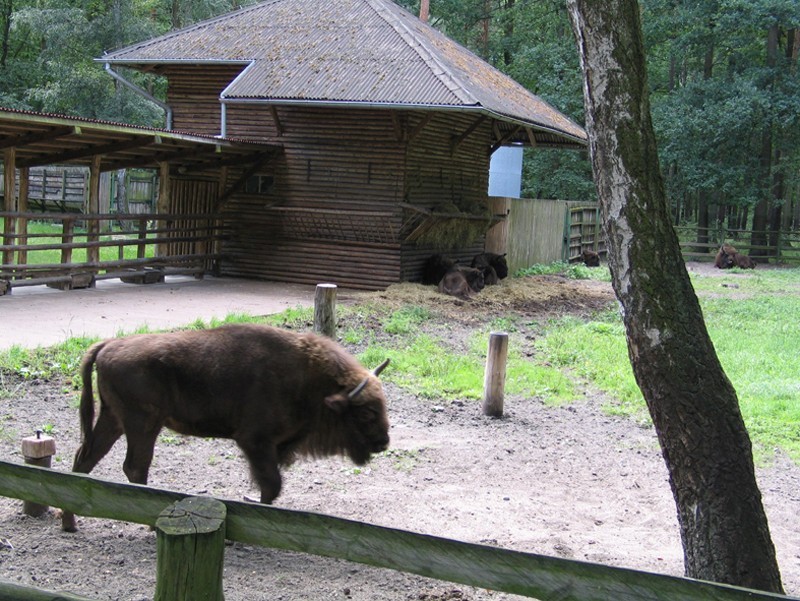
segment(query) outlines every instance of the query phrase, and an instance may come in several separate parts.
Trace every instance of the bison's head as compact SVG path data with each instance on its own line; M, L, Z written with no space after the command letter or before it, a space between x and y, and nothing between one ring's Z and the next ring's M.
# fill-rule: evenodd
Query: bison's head
M361 381L354 389L326 397L325 402L326 406L338 415L342 438L341 447L354 463L361 466L369 461L372 454L381 452L387 449L389 444L389 424L386 406L386 401L378 375L388 364L388 360Z

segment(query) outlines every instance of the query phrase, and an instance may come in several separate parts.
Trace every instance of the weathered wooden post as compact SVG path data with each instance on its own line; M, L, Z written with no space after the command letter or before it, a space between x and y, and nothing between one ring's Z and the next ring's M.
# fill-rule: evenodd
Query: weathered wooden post
M41 467L50 468L52 457L56 451L56 446L53 438L43 434L42 430L37 430L34 436L27 437L22 440L22 451L25 463ZM38 517L47 512L49 506L27 501L23 501L23 512L27 515L34 517Z
M492 332L490 336L485 370L483 402L482 406L484 415L495 417L503 416L504 390L508 344L508 333Z
M333 339L335 338L336 328L336 320L335 315L337 286L334 284L324 283L316 285L315 296L314 319L314 331Z
M224 601L222 583L225 536L226 507L221 501L208 497L192 497L174 503L162 512L156 522L157 543L157 579L154 601Z

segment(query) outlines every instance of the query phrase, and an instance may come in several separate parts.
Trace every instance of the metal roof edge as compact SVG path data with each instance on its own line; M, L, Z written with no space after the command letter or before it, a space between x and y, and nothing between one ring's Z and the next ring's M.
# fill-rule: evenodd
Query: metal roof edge
M255 59L215 59L211 60L193 59L160 59L156 60L114 59L106 56L92 59L94 62L111 64L124 66L129 65L141 65L145 64L150 65L185 64L220 65L237 65L248 66Z

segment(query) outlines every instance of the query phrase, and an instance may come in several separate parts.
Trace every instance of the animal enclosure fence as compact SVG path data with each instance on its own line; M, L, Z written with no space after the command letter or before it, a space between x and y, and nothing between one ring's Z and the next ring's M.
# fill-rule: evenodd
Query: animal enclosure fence
M177 273L200 275L213 270L220 257L219 244L225 237L224 228L205 214L141 214L137 215L57 213L40 214L36 213L0 212L0 218L3 222L0 274L0 295L15 287L44 284L65 289L91 287L96 280L118 278L126 282L143 283L162 280L164 275ZM30 231L30 223L35 220L35 224L45 224L48 231ZM111 225L120 223L125 227L114 229Z
M288 510L252 503L223 500L226 507L226 538L233 541L342 559L376 567L387 568L452 582L542 599L571 599L575 601L606 601L610 599L713 601L771 601L792 599L785 596L689 579L643 572L468 543L318 514ZM0 495L63 508L84 516L121 520L153 526L166 507L188 496L177 492L98 480L92 477L0 461ZM0 583L0 597L9 601L29 600L31 596L13 596L13 588Z
M680 242L681 250L684 258L704 260L713 260L722 243L732 244L740 253L781 263L800 263L800 232L788 230L768 231L761 232L752 230L734 229L728 229L723 226L707 228L700 228L695 225L675 226ZM769 244L750 244L754 233L769 241Z
M89 188L89 169L85 167L48 166L29 168L27 201L30 209L42 212L83 213L88 206ZM157 174L154 170L144 169L123 169L115 172L104 172L100 174L99 199L100 210L104 212L114 211L124 214L138 214L154 212L157 200L158 188ZM0 163L0 197L5 197L4 165Z

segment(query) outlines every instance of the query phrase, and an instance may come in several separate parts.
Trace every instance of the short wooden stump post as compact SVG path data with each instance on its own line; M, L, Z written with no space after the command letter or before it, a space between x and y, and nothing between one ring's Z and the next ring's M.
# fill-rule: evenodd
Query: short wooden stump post
M192 497L176 502L162 512L156 522L157 544L157 579L154 601L224 601L222 583L225 536L226 507L221 501L207 497Z
M508 347L508 334L501 332L492 332L490 335L484 381L484 393L482 407L484 415L495 417L502 417L504 408L504 389L506 374L506 366Z
M315 291L314 322L314 331L330 338L335 338L336 328L336 299L337 285L328 283L317 284Z
M22 453L26 464L49 468L51 467L52 456L56 453L56 446L53 438L44 434L41 430L37 430L35 436L26 437L22 441ZM34 517L39 517L48 511L49 506L27 501L23 501L23 512L27 515Z

